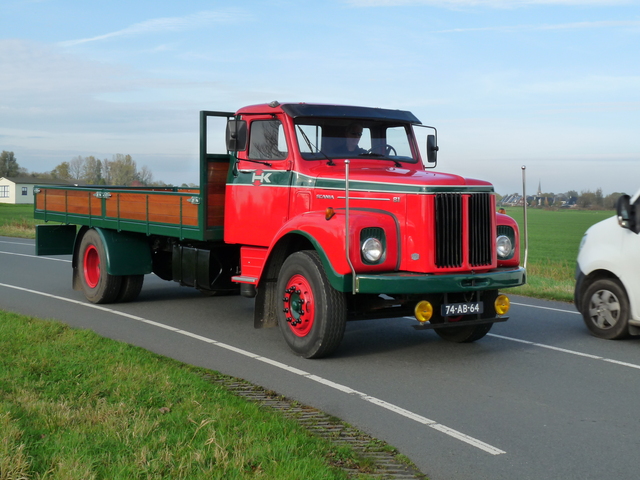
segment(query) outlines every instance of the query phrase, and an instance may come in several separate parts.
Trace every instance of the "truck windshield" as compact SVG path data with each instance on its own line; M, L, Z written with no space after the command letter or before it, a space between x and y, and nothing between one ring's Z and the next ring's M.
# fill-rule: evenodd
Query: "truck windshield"
M409 124L390 123L382 121L376 121L361 119L303 118L296 118L295 125L298 144L302 158L309 160L340 158L376 158L398 162L417 163L417 154L413 149L410 135L412 131Z

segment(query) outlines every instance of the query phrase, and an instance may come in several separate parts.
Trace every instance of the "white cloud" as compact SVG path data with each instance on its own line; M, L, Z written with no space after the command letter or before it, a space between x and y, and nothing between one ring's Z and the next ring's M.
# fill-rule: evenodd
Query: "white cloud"
M579 22L556 24L526 25L503 26L468 28L457 28L438 31L434 33L451 33L474 32L492 31L505 32L528 31L563 30L579 30L605 28L636 28L640 27L640 21L631 21L606 21L584 22Z
M525 6L538 5L550 6L554 5L567 6L609 6L633 4L633 0L347 0L350 5L358 7L396 6L419 5L425 5L444 8L454 8L483 7L490 8L511 9Z
M105 34L87 38L66 41L58 43L61 47L66 47L118 37L138 35L161 32L176 32L201 28L216 23L225 23L246 20L247 15L236 10L222 10L220 11L204 11L180 17L171 17L152 19L137 23L123 29Z

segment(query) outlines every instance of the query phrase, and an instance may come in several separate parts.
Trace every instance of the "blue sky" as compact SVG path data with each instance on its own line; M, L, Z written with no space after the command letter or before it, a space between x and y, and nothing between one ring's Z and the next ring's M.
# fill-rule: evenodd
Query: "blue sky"
M78 155L111 159L115 153L131 154L139 166L148 165L156 179L169 183L198 182L198 111L203 110L234 111L242 106L274 100L350 104L411 110L423 123L439 128L439 170L490 180L501 195L521 191L521 165L527 165L527 192L535 192L540 181L545 192L593 190L635 192L640 184L640 1L590 0L296 0L238 1L0 0L0 150L12 150L21 166L42 173Z

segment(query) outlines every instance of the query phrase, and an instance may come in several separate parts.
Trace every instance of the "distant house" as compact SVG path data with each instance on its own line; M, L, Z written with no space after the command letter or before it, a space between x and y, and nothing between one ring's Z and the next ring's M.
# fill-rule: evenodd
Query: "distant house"
M0 177L0 203L19 204L33 204L34 201L33 190L34 185L69 185L73 183L62 180L54 180L31 177Z

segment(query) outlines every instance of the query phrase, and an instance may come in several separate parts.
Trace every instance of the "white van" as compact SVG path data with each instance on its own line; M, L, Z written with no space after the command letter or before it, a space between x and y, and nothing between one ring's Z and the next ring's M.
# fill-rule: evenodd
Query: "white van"
M618 339L633 335L640 335L640 191L631 199L628 195L621 196L617 205L617 215L596 224L589 228L582 239L577 261L576 280L574 299L576 307L582 315L587 327L594 336L609 339Z

